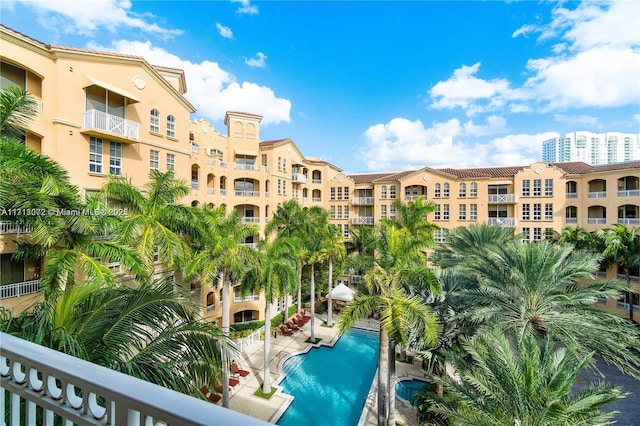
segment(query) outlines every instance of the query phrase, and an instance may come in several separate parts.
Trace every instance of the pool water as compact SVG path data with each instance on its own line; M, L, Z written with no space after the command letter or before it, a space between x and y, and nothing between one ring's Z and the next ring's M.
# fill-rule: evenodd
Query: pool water
M412 380L401 380L396 383L395 388L397 396L409 402L414 406L416 405L416 401L412 401L415 394L423 390L429 383L422 380L410 379Z
M332 348L325 346L313 348L306 354L295 356L286 360L283 366L286 377L280 384L283 388L283 392L296 398L276 424L283 426L318 425L345 426L357 425L377 367L378 346L379 338L378 333L354 329L342 336Z

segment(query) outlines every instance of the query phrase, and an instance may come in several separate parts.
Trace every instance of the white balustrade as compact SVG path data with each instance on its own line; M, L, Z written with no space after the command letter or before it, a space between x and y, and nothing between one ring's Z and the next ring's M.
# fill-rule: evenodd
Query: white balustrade
M139 139L139 123L117 116L93 109L91 109L84 111L84 128L91 129L96 129L105 132L122 136L131 139Z

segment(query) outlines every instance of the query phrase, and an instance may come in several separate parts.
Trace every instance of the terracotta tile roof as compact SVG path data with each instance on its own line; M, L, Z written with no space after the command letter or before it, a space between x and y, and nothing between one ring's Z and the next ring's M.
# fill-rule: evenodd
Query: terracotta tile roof
M46 49L50 48L48 47L50 46L32 37L17 31L4 25L0 24L0 29L1 29L7 32L24 38L36 44L39 44L42 48Z
M583 162L570 162L550 163L555 167L569 174L583 174L612 171L635 169L640 170L640 161L631 161L625 162L608 164L592 166Z
M418 170L405 170L407 171L398 172L394 172L376 179L376 181L396 181L416 172Z
M347 176L350 178L357 184L371 183L376 180L393 174L395 173L370 173L366 174L351 174Z
M633 169L640 170L640 161L631 161L627 162L618 163L594 166L592 172L602 172L606 171L625 170Z
M459 169L439 169L439 170L453 175L460 178L505 178L514 176L526 166L506 166L504 167L491 167L481 168Z
M277 144L286 142L290 140L285 138L286 139L281 139L264 141L260 141L259 144L261 147L265 147L277 145Z

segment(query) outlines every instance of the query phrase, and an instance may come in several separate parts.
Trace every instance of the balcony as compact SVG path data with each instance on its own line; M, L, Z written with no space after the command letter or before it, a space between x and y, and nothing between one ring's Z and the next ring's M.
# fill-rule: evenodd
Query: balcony
M28 234L32 232L32 228L31 225L25 224L20 224L15 222L9 221L0 221L0 235L5 234Z
M312 197L312 202L316 202L320 203L322 201L321 197Z
M220 195L225 196L226 196L226 189L220 189L219 192Z
M489 225L496 225L500 226L513 227L517 226L517 220L516 218L504 217L490 217L487 221L488 226Z
M42 424L53 425L56 418L63 424L96 425L137 425L158 424L191 426L211 424L214 418L216 424L235 425L270 425L265 422L193 397L135 378L1 332L2 352L0 359L1 391L8 394L1 408L8 410L5 414L12 424L36 425L36 412L43 412Z
M235 163L235 164L234 168L237 170L242 170L259 171L261 166L252 164Z
M199 182L196 180L192 180L191 183L191 188L194 189L199 189Z
M33 280L3 285L0 288L0 300L5 299L13 298L35 293L39 291L41 283L41 280L37 279L38 280Z
M491 203L516 203L519 197L515 194L491 194L489 195L488 196L488 202Z
M249 247L256 249L258 248L258 244L256 243L243 243L240 245L244 246Z
M578 219L576 218L566 217L565 219L565 223L568 224L576 224L578 223Z
M138 141L139 137L139 123L117 116L93 109L84 111L83 124L83 133L99 137L106 136L119 142L128 143L134 143Z
M404 200L407 201L414 201L421 197L426 197L426 195L411 195L405 194L404 196Z
M294 173L296 172L292 173L292 181L295 182L302 183L306 183L307 181L307 176L301 173Z
M574 199L578 198L578 194L575 192L567 192L565 195L566 198L569 199Z
M258 197L260 196L260 192L259 191L243 190L235 190L235 196L250 197Z
M312 179L312 184L321 184L322 182L322 180L320 179Z
M373 225L374 223L374 217L355 217L350 221L355 225Z
M618 218L617 221L618 224L627 225L640 225L640 218Z
M373 197L356 197L352 199L352 205L373 205L374 203Z
M606 196L606 191L599 191L595 192L588 192L587 196L589 197L587 198L605 198Z
M621 190L617 191L618 198L619 197L636 197L640 196L640 190L635 189L637 190Z
M259 295L255 294L254 295L250 295L239 297L241 296L238 296L234 297L234 303L248 302L257 301L259 300Z
M606 225L607 221L607 219L605 218L588 218L587 223L590 224L602 225Z
M242 217L242 223L259 223L260 221L259 217Z

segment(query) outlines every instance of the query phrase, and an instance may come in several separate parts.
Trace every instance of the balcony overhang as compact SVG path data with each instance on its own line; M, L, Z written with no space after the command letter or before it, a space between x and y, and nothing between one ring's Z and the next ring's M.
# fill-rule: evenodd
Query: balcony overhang
M86 79L90 82L83 87L95 85L103 88L107 90L118 94L122 96L135 103L139 102L141 101L132 94L126 90L109 83L103 81L92 76L85 74Z
M135 139L128 138L125 136L119 134L101 130L99 129L92 128L90 129L84 129L79 132L85 135L92 136L110 141L123 143L126 144L134 144L139 142L139 140Z

